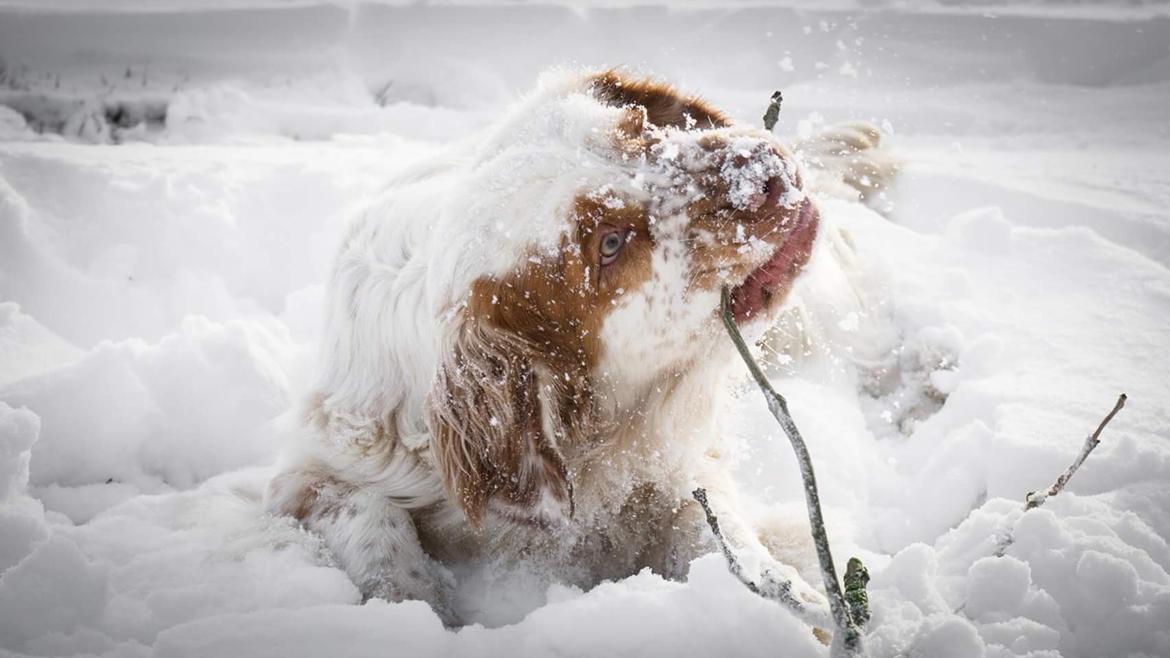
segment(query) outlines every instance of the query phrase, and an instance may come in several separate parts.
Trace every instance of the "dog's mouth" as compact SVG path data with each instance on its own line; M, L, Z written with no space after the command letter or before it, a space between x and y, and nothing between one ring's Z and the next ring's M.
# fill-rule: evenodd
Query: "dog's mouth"
M792 284L809 260L819 225L819 213L811 199L805 198L791 221L795 224L789 228L783 242L778 245L769 260L750 273L743 282L731 289L731 304L732 314L737 323L742 324L767 315L767 311L784 300Z

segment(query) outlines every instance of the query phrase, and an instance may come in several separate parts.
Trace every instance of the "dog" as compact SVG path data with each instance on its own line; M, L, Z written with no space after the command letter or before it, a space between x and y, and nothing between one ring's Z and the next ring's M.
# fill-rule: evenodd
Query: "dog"
M738 359L719 319L721 289L729 288L733 318L752 341L764 335L810 257L821 221L802 166L772 134L736 123L710 104L657 81L609 71L552 73L484 134L397 176L345 233L329 286L320 372L297 434L267 488L266 506L318 533L365 598L426 600L449 626L460 624L449 565L487 557L537 565L561 582L587 587L649 568L667 578L684 579L690 560L718 548L692 490L704 486L730 546L759 578L770 578L813 608L824 608L824 596L769 552L742 508L728 468L728 442L720 422L724 386ZM848 154L876 147L876 133L854 127L808 143L823 159L813 174L854 190L867 187Z

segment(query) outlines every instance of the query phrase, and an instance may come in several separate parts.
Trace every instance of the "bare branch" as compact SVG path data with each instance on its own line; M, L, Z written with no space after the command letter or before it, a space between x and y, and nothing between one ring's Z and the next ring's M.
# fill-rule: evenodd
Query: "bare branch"
M781 91L775 91L772 95L769 105L763 118L763 124L766 130L771 131L778 121L781 105L783 98Z
M852 617L848 608L837 576L823 519L813 466L807 447L788 410L786 400L776 392L753 357L736 324L732 314L729 290L725 286L721 296L721 312L723 321L728 333L749 370L765 397L769 410L784 430L796 455L801 471L808 514L823 581L837 633L834 645L839 645L847 656L862 656L866 653L863 644L863 637L858 624Z
M727 562L729 571L742 582L754 593L759 594L759 587L744 575L742 567L737 558L730 549L721 531L717 517L711 508L704 488L698 487L692 493L693 497L700 504L704 511L707 523L716 539Z
M1047 499L1062 492L1067 484L1100 442L1100 436L1107 425L1124 406L1128 398L1126 394L1121 393L1112 409L1102 420L1094 432L1087 437L1079 454L1065 472L1061 474L1050 488L1044 491L1034 491L1027 494L1024 508L1025 512L1039 507L1045 503ZM1014 533L1009 529L997 545L995 555L1000 558L1005 554L1006 550L1014 541Z
M693 497L703 508L707 522L727 562L728 570L752 592L764 598L779 602L808 624L818 627L830 626L832 620L827 616L812 609L792 593L791 583L769 572L761 574L762 585L758 585L747 577L740 562L729 546L720 528L718 518L710 506L705 489L701 487L692 492Z
M1030 510L1043 505L1050 496L1054 496L1060 493L1092 452L1100 442L1100 436L1105 427L1124 406L1127 400L1127 395L1123 392L1118 398L1113 408L1104 418L1093 433L1087 437L1081 451L1075 460L1047 491L1038 491L1030 492L1026 497L1025 510Z

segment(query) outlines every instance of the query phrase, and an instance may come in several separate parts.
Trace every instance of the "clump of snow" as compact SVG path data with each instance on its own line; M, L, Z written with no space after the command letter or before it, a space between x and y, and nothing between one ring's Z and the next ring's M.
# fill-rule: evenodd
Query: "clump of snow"
M85 353L21 312L18 304L4 301L0 306L0 386L79 359Z
M755 125L774 84L786 92L779 134L859 118L897 126L896 152L904 164L888 218L856 205L826 201L817 253L774 340L774 379L811 446L837 560L859 554L873 573L868 645L873 656L1170 656L1170 437L1164 405L1170 386L1159 357L1170 351L1170 235L1165 122L1167 21L1099 2L1076 6L1082 21L1058 18L1070 5L921 12L905 2L878 12L769 8L738 12L701 3L686 12L515 7L377 6L357 3L134 15L0 9L0 546L0 649L20 655L384 655L389 648L412 655L645 655L649 653L823 656L828 651L784 610L749 594L713 554L695 562L685 584L643 573L593 589L481 591L469 576L460 595L479 601L482 624L448 632L422 603L366 603L312 534L262 512L259 501L280 434L293 423L320 334L322 288L344 221L402 167L481 126L548 64L569 59L601 65L637 60ZM752 388L737 389L728 431L742 439L739 472L760 518L789 520L793 535L764 538L803 570L813 564L802 543L803 495L785 440ZM1131 399L1067 490L1038 509L1023 513L1024 494L1051 485L1121 390ZM745 195L774 172L764 163ZM643 39L614 41L634 23ZM994 551L1008 533L1014 540L1001 558Z
M71 631L81 625L92 625L100 621L108 597L106 574L103 569L92 567L74 542L59 535L53 535L17 564L6 571L0 584L0 608L6 612L0 619L0 632L10 647L19 648L38 638Z
M39 417L26 409L14 409L6 403L0 402L0 458L0 502L7 502L22 494L29 481L29 452L39 433Z
M25 117L19 112L6 105L0 105L0 140L11 141L30 138L33 137L33 133L29 128Z
M30 449L37 439L39 431L39 420L35 414L26 409L14 409L6 403L0 401L0 506L0 574L6 574L7 570L16 565L47 537L49 532L44 519L43 509L39 502L26 496L25 491L29 477Z

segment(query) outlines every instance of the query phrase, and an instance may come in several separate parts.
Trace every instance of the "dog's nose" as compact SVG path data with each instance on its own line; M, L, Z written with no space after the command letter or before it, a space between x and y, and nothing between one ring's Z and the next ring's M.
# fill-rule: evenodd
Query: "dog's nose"
M786 177L778 176L772 176L766 181L763 192L762 203L753 210L757 210L763 207L775 207L781 205L784 197L792 191L793 182Z
M793 158L782 147L768 139L749 140L739 139L729 144L728 155L719 173L727 186L727 193L731 204L740 210L766 215L770 210L796 206L803 197L801 181Z

